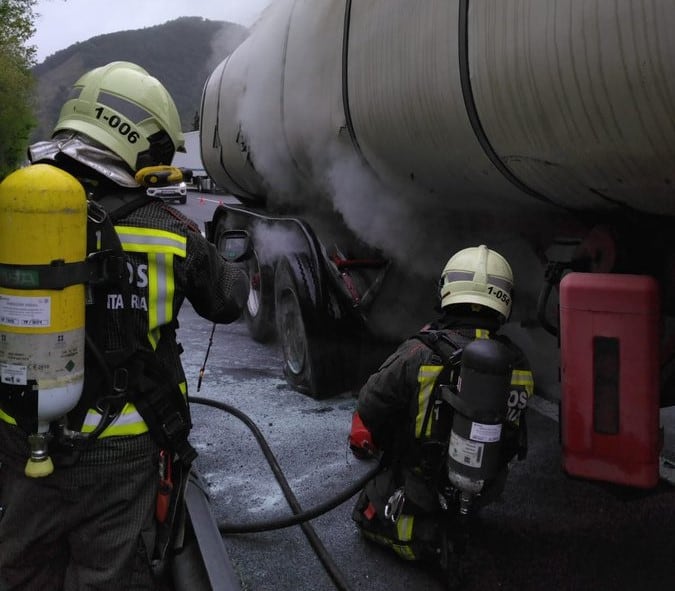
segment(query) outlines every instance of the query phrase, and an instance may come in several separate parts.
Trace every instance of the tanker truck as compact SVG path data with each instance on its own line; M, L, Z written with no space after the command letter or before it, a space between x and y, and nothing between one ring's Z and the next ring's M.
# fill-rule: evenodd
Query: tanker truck
M200 145L204 166L217 184L239 198L241 206L219 206L207 227L208 236L225 254L235 235L249 241L253 254L246 263L252 287L245 316L253 339L278 338L284 354L284 373L294 387L316 397L355 387L393 345L416 331L433 314L440 271L453 251L482 243L502 253L512 265L516 282L513 312L506 329L532 359L539 391L560 389L559 372L571 385L574 371L582 373L584 410L598 408L593 388L617 399L624 379L637 380L651 402L667 398L672 350L667 347L674 300L675 122L675 4L669 1L576 0L368 0L275 0L263 13L244 42L217 66L203 86ZM605 373L584 364L595 357L604 360ZM630 343L645 333L645 344L633 355ZM569 333L581 327L592 332L588 338ZM610 318L606 335L599 327L603 318ZM647 327L629 324L635 317L643 318Z

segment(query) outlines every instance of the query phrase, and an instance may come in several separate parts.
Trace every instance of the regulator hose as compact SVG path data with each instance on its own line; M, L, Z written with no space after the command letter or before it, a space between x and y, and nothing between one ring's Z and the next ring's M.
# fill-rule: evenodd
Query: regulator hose
M327 501L310 510L303 512L299 503L285 477L277 460L259 428L245 413L226 403L205 398L188 396L189 402L217 408L231 414L242 421L252 432L259 444L286 498L294 513L292 517L251 524L230 525L224 524L218 524L219 531L223 534L260 532L299 524L325 569L338 589L342 591L349 591L349 587L312 526L307 521L332 509L346 501L363 487L367 481L375 475L381 469L379 465L365 475L339 495Z

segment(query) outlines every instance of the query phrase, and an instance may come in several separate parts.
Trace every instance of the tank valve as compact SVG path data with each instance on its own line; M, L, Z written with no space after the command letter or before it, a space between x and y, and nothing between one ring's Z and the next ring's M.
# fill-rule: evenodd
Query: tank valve
M32 478L38 478L50 475L54 470L54 466L47 449L47 440L48 434L42 433L36 433L28 435L28 441L31 449L30 456L26 464L25 471L26 476Z

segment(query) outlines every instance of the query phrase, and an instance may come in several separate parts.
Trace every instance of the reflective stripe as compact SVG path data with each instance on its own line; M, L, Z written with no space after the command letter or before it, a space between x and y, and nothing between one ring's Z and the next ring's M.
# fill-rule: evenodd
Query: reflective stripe
M361 529L362 532L365 537L370 539L375 542L391 548L402 558L408 560L416 560L416 557L412 549L409 545L398 544L393 540L383 535L375 533L365 529Z
M414 516L401 514L396 523L396 540L392 539L386 535L380 534L364 529L361 530L364 535L376 542L391 548L402 558L408 560L416 560L417 558L409 543L412 539Z
M5 413L1 408L0 411L0 419L9 424L13 425L17 425L16 420L11 416Z
M469 281L473 282L475 279L475 272L471 271L450 271L444 275L444 283L463 281ZM487 283L505 290L510 293L513 287L512 282L505 278L492 275L487 275Z
M403 542L410 541L412 538L413 524L414 516L401 514L398 519L396 523L397 535L399 540Z
M115 229L118 234L124 250L130 252L139 252L146 253L150 252L161 253L172 253L183 258L186 256L186 249L187 237L171 232L162 230L145 228L121 226L115 226Z
M534 393L534 384L533 375L530 370L513 370L512 375L511 381L511 385L516 386L523 386L528 394L528 396L532 396Z
M111 436L136 435L144 433L148 431L148 427L135 406L131 403L126 403L121 412L103 432L99 437L101 438ZM82 427L82 431L86 433L92 432L100 422L102 415L94 409L89 409Z
M159 327L169 323L173 318L173 302L175 290L175 283L173 261L173 256L186 257L187 237L163 230L122 226L115 227L125 252L147 253L148 261L148 339L154 350L157 346L160 334Z
M475 338L478 339L488 339L490 338L490 334L489 330L485 329L475 329Z
M398 541L403 542L409 542L412 540L414 516L401 514L396 522L396 528ZM412 549L409 545L392 543L391 546L398 555L407 560L413 560L416 558Z
M492 275L488 275L487 279L488 283L494 285L503 289L510 293L513 287L512 282L507 279L500 277Z
M133 403L126 403L121 412L103 432L99 437L138 435L149 431L148 427ZM84 421L82 428L82 432L88 433L93 431L99 423L102 415L94 409L89 409ZM187 392L187 383L183 381L178 385L184 396Z
M422 437L422 429L424 420L432 391L436 380L443 369L443 365L422 365L419 370L418 375L418 383L420 384L418 396L417 412L415 430L415 437L418 438ZM432 422L430 419L427 424L426 432L423 434L427 437L431 435L431 430Z
M402 558L408 560L416 560L416 557L413 551L409 546L405 545L399 545L392 542L391 546L396 553Z
M144 120L149 119L155 116L138 105L120 96L113 95L101 90L96 97L96 102L109 107L115 110L126 117L134 123L138 124Z
M445 282L466 281L473 281L476 272L470 271L450 271L444 275Z
M167 253L148 253L148 326L149 330L148 337L155 349L159 336L159 327L170 322L173 317L173 299L175 288L174 283L173 260L173 254Z

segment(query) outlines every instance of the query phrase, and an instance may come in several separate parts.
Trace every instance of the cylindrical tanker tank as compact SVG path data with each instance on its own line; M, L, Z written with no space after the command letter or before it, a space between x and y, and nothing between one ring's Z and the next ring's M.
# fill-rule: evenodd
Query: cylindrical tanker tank
M402 0L278 0L269 7L246 40L214 72L204 88L202 118L202 151L205 167L218 184L244 199L261 199L327 189L325 179L335 175L335 162L352 158L364 163L385 187L413 194L445 212L458 208L497 211L531 206L572 210L606 210L621 204L642 212L675 215L672 167L675 156L675 41L670 33L675 27L675 4L667 0L636 3L630 0L551 0L426 0L420 4Z

